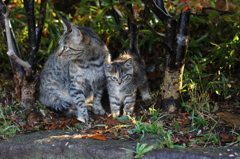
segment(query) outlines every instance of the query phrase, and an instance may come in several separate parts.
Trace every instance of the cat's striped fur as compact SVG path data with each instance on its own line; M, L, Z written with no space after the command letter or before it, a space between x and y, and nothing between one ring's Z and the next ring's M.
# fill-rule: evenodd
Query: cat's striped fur
M131 115L133 112L136 99L136 95L137 89L139 89L143 100L149 99L150 98L149 94L149 90L144 61L141 58L137 48L138 42L137 37L138 39L138 29L133 23L130 27L130 31L131 35L129 53L124 55L109 63L105 63L105 72L107 79L107 85L109 96L111 111L113 116L120 116L120 109L123 104L123 115Z
M80 27L72 24L63 19L63 23L65 31L62 37L59 41L59 45L48 58L42 70L40 77L40 102L50 108L58 112L68 114L75 114L78 120L84 122L88 122L87 101L93 100L92 110L96 114L103 115L106 111L102 108L101 101L102 94L106 83L106 78L104 74L104 62L108 62L110 59L109 53L104 43L95 32L88 28L84 27ZM71 110L72 106L76 106L77 111Z

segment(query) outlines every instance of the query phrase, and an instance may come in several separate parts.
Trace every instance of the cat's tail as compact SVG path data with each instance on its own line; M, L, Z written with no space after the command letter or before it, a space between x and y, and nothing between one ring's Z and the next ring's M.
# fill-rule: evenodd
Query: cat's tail
M49 95L48 97L44 95L42 95L40 94L39 100L41 104L45 105L47 107L51 110L57 113L63 114L69 111L72 105L72 104L66 101L64 101L60 99L57 100L57 102L51 102L49 98Z

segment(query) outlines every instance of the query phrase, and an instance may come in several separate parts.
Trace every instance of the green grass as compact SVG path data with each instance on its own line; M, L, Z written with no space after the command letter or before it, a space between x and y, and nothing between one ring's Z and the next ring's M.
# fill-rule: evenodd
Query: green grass
M15 124L12 118L11 120L11 115L12 117L14 113L13 110L15 108L12 108L18 105L18 104L15 105L13 105L9 106L7 110L3 110L2 106L0 106L0 132L1 136L0 140L1 138L3 139L7 139L7 138L15 136L20 130L19 125Z

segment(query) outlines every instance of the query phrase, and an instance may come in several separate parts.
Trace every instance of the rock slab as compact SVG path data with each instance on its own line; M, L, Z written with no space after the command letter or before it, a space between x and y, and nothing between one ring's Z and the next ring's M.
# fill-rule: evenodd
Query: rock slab
M133 159L136 154L132 152L127 150L128 149L135 150L136 148L137 141L127 140L111 140L103 141L91 139L82 139L81 136L75 133L66 132L66 131L55 130L53 131L48 131L38 132L22 135L17 136L11 139L6 140L0 143L0 159ZM240 147L234 147L230 148L189 148L159 149L155 149L151 151L146 153L143 158L146 159L219 159L230 159L234 158L236 159L240 159ZM138 141L141 143L147 143L148 145L152 145L157 146L160 141L159 136L151 134L147 134L142 141Z

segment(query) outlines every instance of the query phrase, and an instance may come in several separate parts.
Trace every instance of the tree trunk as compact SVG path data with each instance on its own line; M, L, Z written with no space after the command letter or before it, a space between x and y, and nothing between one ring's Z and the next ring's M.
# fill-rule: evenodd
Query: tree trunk
M163 110L166 110L171 113L176 111L179 106L179 104L180 92L182 88L182 79L184 67L183 65L182 67L178 68L175 70L170 70L170 67L167 67L165 70L162 87L161 96Z
M165 44L163 46L167 47L166 50L167 54L166 55L166 60L165 69L161 93L162 109L167 111L171 113L175 112L179 108L180 102L180 95L182 87L182 80L184 68L184 62L187 49L188 41L188 29L189 17L190 13L188 9L184 9L181 14L179 22L169 15L165 8L162 0L157 0L156 4L154 0L147 1L148 6L164 24L165 27L166 43L164 43L161 39L161 43Z
M36 80L36 69L37 55L41 38L42 30L44 25L46 10L46 0L42 0L40 6L40 12L38 24L38 29L36 29L35 19L34 4L34 0L24 0L24 6L26 10L28 19L28 25L29 45L28 58L26 62L21 59L21 54L19 50L15 39L14 34L9 24L10 22L9 18L10 14L10 11L6 11L6 7L4 3L0 0L1 24L2 31L5 38L7 42L8 49L7 53L10 59L11 65L13 72L14 76L15 94L16 92L18 102L21 102L21 106L27 109L29 109L33 107L35 100L34 96L35 90Z

